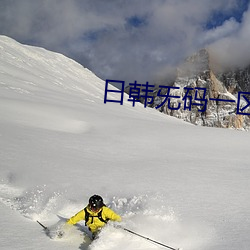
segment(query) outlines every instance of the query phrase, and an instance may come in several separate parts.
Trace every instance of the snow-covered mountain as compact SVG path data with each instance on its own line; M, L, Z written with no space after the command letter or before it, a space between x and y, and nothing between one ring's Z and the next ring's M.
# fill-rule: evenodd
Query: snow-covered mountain
M197 125L213 127L231 128L238 129L249 130L250 126L250 116L245 114L250 114L250 107L244 109L244 112L238 112L237 106L239 101L239 107L242 108L248 104L244 98L238 98L238 92L250 92L250 74L249 67L241 69L227 69L227 70L215 63L215 60L208 50L203 49L189 57L178 67L176 78L170 86L175 87L170 90L170 103L167 102L159 108L159 111ZM164 100L168 90L160 87L154 88L154 101L149 106L154 108L159 106ZM126 90L127 94L130 91L128 86ZM141 101L144 103L145 99L141 97ZM204 109L204 111L198 111ZM160 95L158 94L160 90Z
M71 249L110 250L163 249L160 246L110 225L105 228L95 242L91 243L84 234L84 222L68 230L62 239L49 239L36 222L37 219L52 229L59 220L57 215L67 218L79 211L87 204L89 196L96 193L102 195L106 204L122 216L123 220L122 225L131 230L172 247L181 247L186 250L210 250L214 249L227 250L248 250L250 245L249 234L250 205L249 134L241 131L206 128L195 126L165 115L153 109L145 108L138 102L134 108L124 95L124 104L108 102L104 105L104 95L105 83L88 70L65 56L39 48L22 45L8 37L0 36L0 202L1 220L0 249ZM116 99L118 94L109 92L108 99Z

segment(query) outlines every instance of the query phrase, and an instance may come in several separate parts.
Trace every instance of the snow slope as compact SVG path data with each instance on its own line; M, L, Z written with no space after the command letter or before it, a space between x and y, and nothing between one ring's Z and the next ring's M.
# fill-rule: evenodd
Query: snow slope
M104 82L82 66L62 55L39 48L22 45L7 37L0 36L0 198L1 225L0 249L79 249L102 250L106 249L137 250L163 249L157 245L109 225L102 231L100 238L91 244L89 240L84 234L85 229L83 223L68 230L63 239L49 239L35 220L41 221L52 228L60 222L57 215L68 218L84 207L87 203L89 196L96 193L102 195L107 205L113 209L123 217L123 226L138 233L173 247L180 247L186 250L209 250L216 249L225 250L250 250L250 204L249 133L239 131L197 127L159 113L155 110L144 107L137 103L135 108L126 100L123 106L113 102L104 104ZM116 98L114 93L108 98Z

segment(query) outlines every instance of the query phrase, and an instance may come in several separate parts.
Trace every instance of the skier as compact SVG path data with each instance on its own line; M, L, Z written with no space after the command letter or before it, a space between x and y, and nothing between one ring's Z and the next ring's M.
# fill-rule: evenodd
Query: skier
M94 239L97 235L101 228L105 226L106 223L110 220L119 222L121 221L121 217L112 210L110 208L106 207L101 196L97 195L94 195L89 198L89 203L86 207L70 218L67 222L67 224L71 225L75 224L81 220L85 220L85 224L89 229L92 233L92 238Z

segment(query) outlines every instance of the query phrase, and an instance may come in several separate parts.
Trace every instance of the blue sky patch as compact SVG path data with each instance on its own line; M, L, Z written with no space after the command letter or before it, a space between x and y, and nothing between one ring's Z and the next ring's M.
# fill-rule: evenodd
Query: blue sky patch
M137 28L143 26L145 26L147 22L147 19L145 17L141 17L134 15L136 16L132 16L128 18L127 17L127 21L126 19L128 25L131 27L133 27Z
M249 0L239 0L237 9L234 9L232 12L228 13L223 12L223 10L219 11L215 11L212 15L209 21L205 24L206 29L212 29L222 25L226 20L228 20L233 17L238 23L241 23L244 12L248 9Z

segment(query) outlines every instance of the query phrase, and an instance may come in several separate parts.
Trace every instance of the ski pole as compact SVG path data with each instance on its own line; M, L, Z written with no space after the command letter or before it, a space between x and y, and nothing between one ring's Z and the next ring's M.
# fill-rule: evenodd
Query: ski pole
M37 220L37 223L43 227L45 229L43 230L48 230L48 228L42 224L42 223Z
M173 250L181 250L178 248L174 248L166 245L162 243L156 241L144 236L130 230L125 228L121 228L124 230L130 233L145 239L152 242L167 248Z

